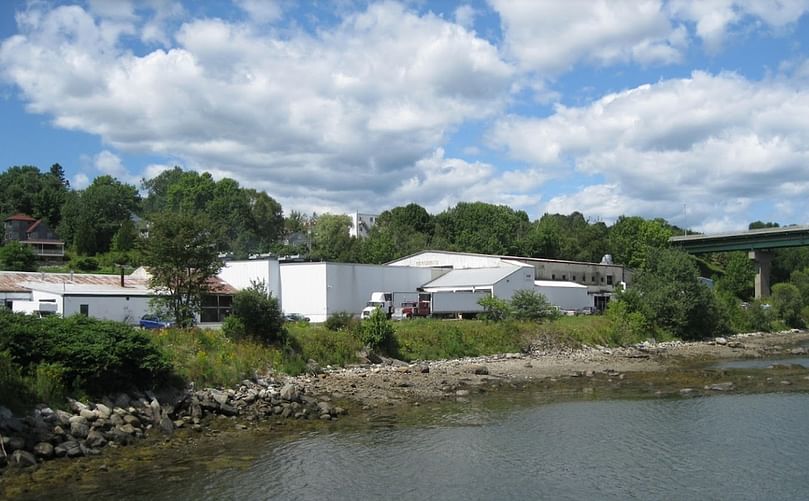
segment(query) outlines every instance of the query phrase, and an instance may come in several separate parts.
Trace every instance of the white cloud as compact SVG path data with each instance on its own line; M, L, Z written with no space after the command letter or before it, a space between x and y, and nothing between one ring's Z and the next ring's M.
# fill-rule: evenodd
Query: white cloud
M478 13L475 8L467 4L462 4L455 9L454 14L454 18L456 23L464 27L469 29L473 28L475 19Z
M93 167L103 174L112 176L123 182L135 185L139 185L140 179L137 175L132 175L124 165L120 157L108 150L104 150L96 154L92 159Z
M586 106L578 107L557 106L554 114L542 120L513 116L497 122L489 137L491 145L504 147L515 158L550 172L573 168L583 176L597 175L606 181L601 185L584 187L576 193L557 196L548 202L548 209L555 211L576 210L608 219L624 213L666 217L678 223L684 202L693 216L692 225L707 224L717 216L743 215L752 202L789 199L805 209L809 208L802 190L794 190L795 183L809 183L809 90L787 80L752 82L733 74L712 75L696 71L690 78L664 81L605 96Z
M90 178L85 174L80 172L73 176L70 182L73 189L83 189L90 185Z
M668 8L672 16L694 23L697 36L701 39L708 52L715 53L722 49L729 31L744 21L751 18L771 29L778 29L795 22L809 10L809 0L718 0L704 1L682 0L670 0Z
M235 4L249 15L252 21L260 24L267 23L279 20L282 16L283 12L280 3L276 0L233 0Z
M499 13L503 27L506 51L519 61L524 69L538 72L544 77L553 76L571 68L580 62L604 65L633 62L644 64L671 63L679 61L686 40L682 29L672 24L664 11L661 0L575 0L564 2L525 0L489 0L493 7Z
M432 14L418 15L395 3L382 3L346 17L339 25L313 33L291 30L282 38L256 30L250 25L216 19L190 19L167 38L175 40L173 47L137 56L102 35L102 21L79 7L62 7L30 14L37 22L20 22L19 33L0 44L0 67L3 77L19 87L30 111L51 115L55 126L97 134L110 148L125 153L156 154L178 159L185 165L231 176L249 185L264 187L286 206L298 209L312 203L347 209L378 194L381 200L403 182L402 172L412 168L421 158L429 158L452 130L466 120L489 118L506 106L514 69L500 58L497 48L464 28Z
M391 202L381 205L386 207L406 204L413 200L430 200L425 206L430 211L439 212L462 201L482 201L490 203L507 205L517 208L525 208L534 213L538 212L539 200L535 194L537 190L549 177L541 172L530 170L498 172L492 165L480 162L469 162L455 158L446 158L443 150L439 148L430 156L416 162L413 169L407 171L408 175L388 197Z

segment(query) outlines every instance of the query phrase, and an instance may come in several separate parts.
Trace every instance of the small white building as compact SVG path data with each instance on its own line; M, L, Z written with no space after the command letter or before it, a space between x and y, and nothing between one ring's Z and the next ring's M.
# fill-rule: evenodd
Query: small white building
M287 314L297 313L308 317L314 322L324 322L332 313L347 312L355 315L359 314L369 300L371 292L406 292L415 291L422 285L434 278L434 271L429 268L393 267L378 265L320 262L281 263L280 268L282 295L281 300L283 311Z
M355 212L351 214L352 226L349 231L350 236L361 238L367 237L371 229L376 223L378 216L377 214L368 214Z
M111 285L99 285L66 283L58 284L42 282L22 282L22 286L29 290L31 295L29 300L15 300L12 307L13 311L31 314L56 314L62 316L68 316L79 314L105 320L112 320L136 325L141 317L149 311L151 298L155 295L152 290L140 285L133 285L126 287Z

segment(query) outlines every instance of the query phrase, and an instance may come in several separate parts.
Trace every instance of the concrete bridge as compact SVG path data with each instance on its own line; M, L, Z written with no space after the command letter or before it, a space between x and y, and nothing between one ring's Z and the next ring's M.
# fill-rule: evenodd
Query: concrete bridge
M673 246L677 246L690 253L694 254L735 251L747 251L750 258L754 261L756 266L755 295L757 299L769 297L770 293L770 272L772 256L771 250L779 248L809 246L809 226L790 226L781 228L771 228L707 235L692 235L672 237L668 240Z

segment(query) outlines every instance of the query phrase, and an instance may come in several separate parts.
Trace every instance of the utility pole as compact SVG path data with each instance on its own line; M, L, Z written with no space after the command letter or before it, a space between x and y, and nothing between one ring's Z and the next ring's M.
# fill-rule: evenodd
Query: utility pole
M686 223L687 215L687 205L683 203L683 215L684 213L683 226L684 236L687 236L687 221Z

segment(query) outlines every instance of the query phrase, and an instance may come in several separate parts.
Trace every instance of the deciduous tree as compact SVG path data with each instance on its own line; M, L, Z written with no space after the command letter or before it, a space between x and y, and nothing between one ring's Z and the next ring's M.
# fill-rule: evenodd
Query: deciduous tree
M178 326L190 326L199 310L202 296L209 291L211 280L221 269L222 263L218 256L220 250L209 219L205 215L186 212L165 212L152 215L148 237L144 238L140 244L144 264L151 275L150 286L160 293L156 300L158 306L169 312Z

